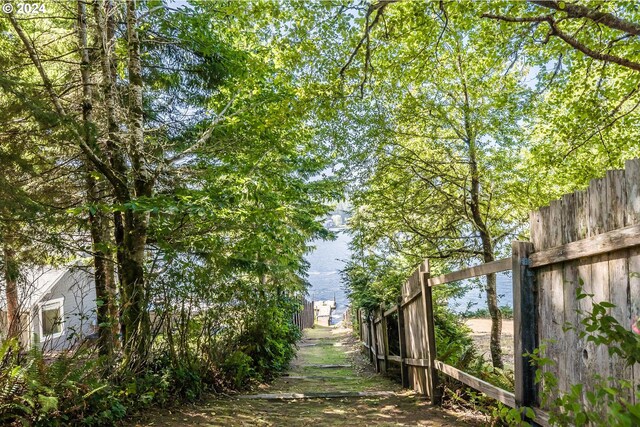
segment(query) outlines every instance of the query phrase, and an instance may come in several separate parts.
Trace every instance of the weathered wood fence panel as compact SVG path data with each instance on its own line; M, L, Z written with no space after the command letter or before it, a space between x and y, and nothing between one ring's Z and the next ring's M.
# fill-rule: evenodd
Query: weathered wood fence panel
M427 394L427 379L426 366L420 364L420 361L426 360L427 352L426 334L425 321L424 323L425 315L422 299L419 275L419 271L417 269L409 278L402 289L403 300L407 302L403 309L406 350L406 363L408 367L408 380L411 388L422 394ZM419 296L417 298L409 299L415 295Z
M609 171L604 178L593 180L587 190L569 194L532 213L530 218L531 242L512 242L512 257L430 278L428 260L419 266L404 284L396 307L380 307L370 314L359 310L360 336L378 372L387 370L390 363L400 363L403 386L429 396L434 403L439 403L438 373L450 376L510 406L529 406L535 411L537 424L548 425L547 408L540 408L541 384L535 385L535 369L526 355L542 344L546 346L545 356L556 363L543 367L558 379L558 390L551 397L568 392L573 384L583 384L585 394L598 388L597 376L629 381L637 388L640 384L640 364L627 367L618 356L609 356L607 349L582 338L584 313L592 311L592 299L577 297L578 291L592 295L595 302L609 301L616 305L609 312L622 325L630 328L640 316L640 160L627 161L624 170ZM514 302L515 393L505 391L437 360L431 291L431 287L507 270L512 270ZM389 354L388 323L396 312L399 356ZM635 397L630 393L627 398L633 402Z
M608 171L604 178L592 180L587 190L570 194L531 215L531 238L535 252L531 257L531 265L535 270L538 295L538 315L539 323L537 341L547 345L545 357L558 362L544 368L558 378L559 393L568 392L572 384L584 384L585 392L597 388L598 377L629 381L634 384L640 383L639 366L629 367L616 355L610 356L606 347L599 346L578 337L583 328L580 322L586 316L576 311L591 312L593 303L590 298L576 299L576 292L581 286L584 293L593 295L594 302L610 301L617 306L609 312L622 325L630 328L634 319L640 315L640 283L636 275L640 272L639 248L640 242L640 160L626 162L625 170ZM563 325L573 327L564 333Z
M301 302L301 309L293 314L293 323L301 330L313 327L315 318L314 307L313 301L309 301L303 298Z

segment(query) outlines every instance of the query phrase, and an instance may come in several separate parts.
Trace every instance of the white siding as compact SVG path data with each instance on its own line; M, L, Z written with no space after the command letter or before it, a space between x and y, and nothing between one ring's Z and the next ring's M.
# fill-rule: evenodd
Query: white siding
M38 303L33 307L32 318L32 330L35 340L34 345L38 345L43 351L62 350L70 348L94 332L96 321L96 298L93 274L84 269L76 268L70 268L50 291L42 297ZM63 330L60 336L54 338L41 336L40 309L42 304L59 298L63 298Z

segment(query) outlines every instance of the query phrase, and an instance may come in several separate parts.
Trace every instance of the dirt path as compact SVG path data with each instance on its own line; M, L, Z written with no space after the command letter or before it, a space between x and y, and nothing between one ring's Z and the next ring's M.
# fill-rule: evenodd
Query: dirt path
M465 418L461 415L431 406L427 401L411 392L404 390L392 381L375 373L358 350L357 345L349 330L319 327L305 331L305 338L300 344L300 350L288 373L269 386L264 387L251 395L228 397L212 397L196 405L180 407L176 410L157 410L133 425L140 427L145 426L355 426L450 426L479 425L477 421ZM328 393L336 397L328 398L299 398L308 393ZM365 392L365 396L351 397L357 392Z

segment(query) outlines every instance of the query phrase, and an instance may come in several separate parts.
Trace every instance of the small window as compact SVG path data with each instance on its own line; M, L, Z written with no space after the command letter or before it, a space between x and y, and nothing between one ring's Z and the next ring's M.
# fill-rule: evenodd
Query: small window
M42 304L40 312L41 324L41 334L43 338L53 338L62 335L64 327L63 314L63 299L54 300L48 301Z

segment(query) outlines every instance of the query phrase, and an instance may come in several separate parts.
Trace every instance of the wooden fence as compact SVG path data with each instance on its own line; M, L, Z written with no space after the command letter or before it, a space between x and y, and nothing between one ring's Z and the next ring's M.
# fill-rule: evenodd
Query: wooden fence
M576 292L579 285L597 301L609 301L616 305L609 313L628 329L640 315L640 159L626 162L625 170L608 171L605 178L593 180L587 190L572 193L531 214L531 242L512 242L512 257L431 278L428 260L418 267L402 287L402 295L395 306L379 307L370 314L360 310L358 314L361 340L378 372L386 372L391 362L400 365L402 384L428 396L436 405L441 399L438 375L447 375L511 407L528 406L534 409L537 424L548 425L548 408L540 406L541 384L535 384L535 370L525 356L543 343L547 346L545 356L557 363L544 368L558 378L558 392L568 392L572 384L584 384L584 393L598 388L596 376L629 381L636 387L640 384L640 364L628 367L616 356L609 356L607 349L579 338L585 312L591 311L591 298L577 299ZM515 387L514 393L501 389L442 362L437 357L433 311L432 288L447 283L511 270L513 283L514 333L515 358L514 363ZM628 398L633 402L634 397L631 392Z
M313 327L315 314L314 313L314 305L313 301L309 301L303 298L301 302L301 309L293 314L293 323L297 326L302 330Z

